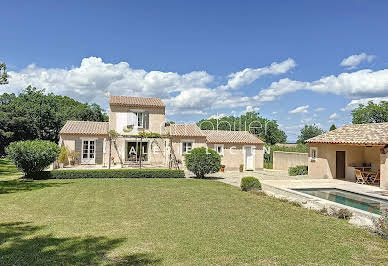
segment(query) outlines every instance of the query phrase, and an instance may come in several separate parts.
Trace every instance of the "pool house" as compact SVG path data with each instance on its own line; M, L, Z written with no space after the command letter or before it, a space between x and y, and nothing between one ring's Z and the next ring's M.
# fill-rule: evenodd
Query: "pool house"
M308 171L309 177L314 178L340 179L370 185L377 185L384 189L388 189L388 123L372 123L370 124L354 124L345 126L310 139L307 141L309 146Z

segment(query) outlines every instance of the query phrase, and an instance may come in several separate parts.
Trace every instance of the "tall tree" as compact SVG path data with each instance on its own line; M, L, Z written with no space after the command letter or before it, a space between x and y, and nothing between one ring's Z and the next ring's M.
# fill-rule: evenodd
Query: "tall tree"
M298 137L297 143L305 144L307 140L316 136L323 134L325 131L317 126L318 125L305 125L300 134Z
M233 116L223 117L218 119L214 118L210 119L204 119L200 120L197 124L201 129L216 130L248 131L265 141L268 144L284 143L286 141L287 137L284 131L280 130L276 120L269 120L260 116L258 112L248 112L238 117Z
M12 141L25 140L32 140L37 139L48 140L57 142L59 139L59 132L67 120L96 121L107 121L108 117L97 104L90 104L78 102L69 97L51 94L45 94L43 90L39 90L29 86L18 95L5 93L0 96L0 154L4 154L5 147Z
M378 104L376 104L371 101L369 101L367 105L360 104L357 108L352 111L352 117L353 115L352 123L354 124L375 123L388 122L388 101L382 101Z
M335 124L332 124L330 127L329 131L335 130L336 128Z
M0 62L0 85L4 84L8 84L8 77L6 65L5 63Z

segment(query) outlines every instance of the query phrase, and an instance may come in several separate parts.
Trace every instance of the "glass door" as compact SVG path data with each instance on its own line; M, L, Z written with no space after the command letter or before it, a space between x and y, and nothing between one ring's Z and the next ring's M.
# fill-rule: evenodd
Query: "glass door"
M95 140L83 140L82 149L82 163L94 164L95 162Z

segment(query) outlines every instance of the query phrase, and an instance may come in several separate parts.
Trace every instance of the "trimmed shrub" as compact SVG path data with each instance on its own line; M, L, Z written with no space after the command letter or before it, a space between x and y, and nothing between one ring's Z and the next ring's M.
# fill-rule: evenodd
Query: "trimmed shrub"
M184 170L158 169L89 169L87 170L63 170L43 171L38 173L33 177L36 179L68 179L91 178L185 178Z
M302 165L298 165L300 166L291 167L289 168L288 173L291 176L303 175L307 175L308 173L308 166Z
M24 172L26 178L33 178L36 172L42 171L51 164L55 161L60 151L59 145L49 141L37 140L35 141L20 141L11 143L6 149L8 156L18 168L20 170Z
M185 162L186 168L195 174L197 178L204 178L206 174L213 173L220 171L221 167L221 157L216 151L209 149L204 148L206 147L199 147L201 148L196 148L190 151L189 153L185 154Z
M257 178L250 176L246 177L243 177L241 181L241 185L240 186L242 191L260 190L261 190L261 185L260 181Z

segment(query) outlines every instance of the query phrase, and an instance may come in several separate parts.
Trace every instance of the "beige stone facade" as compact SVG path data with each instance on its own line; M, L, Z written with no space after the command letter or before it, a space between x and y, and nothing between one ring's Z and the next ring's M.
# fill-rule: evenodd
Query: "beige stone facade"
M388 188L386 181L388 178L388 171L386 171L386 154L381 154L382 146L349 145L330 144L318 143L310 143L309 146L308 173L310 177L315 178L342 179L349 181L355 181L355 169L370 164L370 169L376 172L380 169L381 173L381 180L380 185L383 187ZM337 152L345 152L345 178L337 177ZM316 159L312 159L312 149L316 149Z
M70 149L78 152L77 164L94 165L108 165L109 161L114 165L119 165L123 167L139 166L141 160L142 166L163 167L169 167L172 158L176 158L180 163L180 168L184 168L184 154L193 148L204 147L217 150L222 155L222 164L229 170L237 170L242 163L246 170L263 169L263 149L264 143L255 136L247 132L226 131L220 132L202 130L195 124L188 125L180 124L165 125L165 107L161 99L133 97L112 96L110 101L109 122L68 121L61 131L61 145L66 145ZM119 135L110 142L108 133L112 129ZM158 133L160 137L145 136L141 137L141 133ZM172 157L171 146L174 155Z

